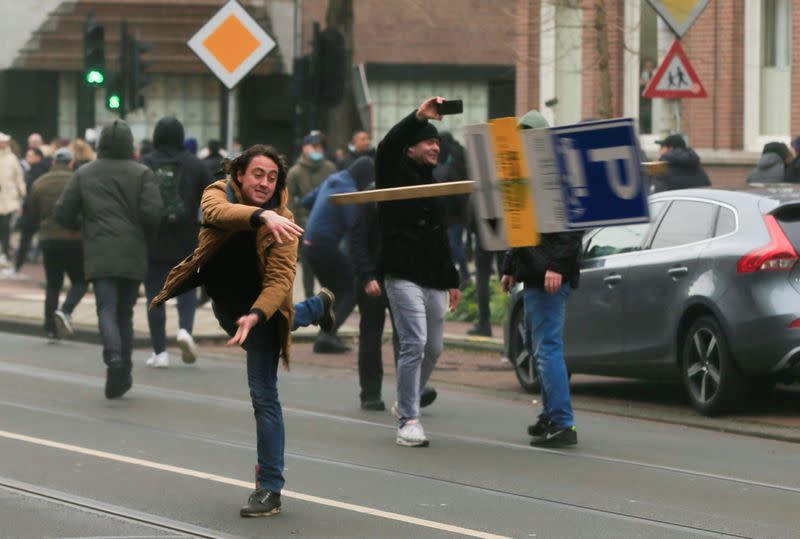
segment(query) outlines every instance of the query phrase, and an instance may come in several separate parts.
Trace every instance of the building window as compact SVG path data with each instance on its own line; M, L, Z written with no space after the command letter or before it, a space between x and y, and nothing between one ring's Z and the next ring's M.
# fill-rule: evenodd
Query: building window
M760 42L761 46L760 87L760 104L759 135L783 135L790 132L790 108L791 60L791 0L762 0L761 13L761 31Z

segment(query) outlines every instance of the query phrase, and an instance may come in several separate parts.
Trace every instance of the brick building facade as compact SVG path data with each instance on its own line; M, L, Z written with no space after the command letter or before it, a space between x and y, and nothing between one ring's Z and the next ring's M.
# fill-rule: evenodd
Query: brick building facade
M800 115L790 113L800 101L800 10L792 8L792 0L739 0L727 2L712 0L683 38L682 45L708 94L708 98L686 99L680 103L680 129L700 155L715 185L741 186L749 169L756 163L764 143L774 140L788 143L794 135L800 134ZM611 88L610 115L641 118L644 108L651 108L651 125L640 125L642 146L651 158L657 155L656 138L676 128L672 115L673 105L662 100L645 101L639 97L643 62L649 56L658 62L665 56L674 36L646 0L517 0L517 114L537 107L555 123L565 123L578 117L600 117L600 63L595 16L597 4L603 4L606 9L609 49L607 74ZM579 68L570 72L570 62L577 59ZM560 81L575 81L579 83L567 85Z

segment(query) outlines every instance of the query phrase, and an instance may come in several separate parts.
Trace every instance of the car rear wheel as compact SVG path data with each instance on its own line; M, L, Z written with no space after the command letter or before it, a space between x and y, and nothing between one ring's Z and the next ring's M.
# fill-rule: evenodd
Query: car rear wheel
M535 360L528 351L524 341L525 330L524 315L524 310L521 308L516 308L512 316L509 349L510 361L512 362L516 376L521 387L526 391L530 393L537 393L540 389L539 379L535 366Z
M712 316L703 316L694 322L685 336L682 344L681 369L683 381L692 405L696 410L705 415L714 415L730 410L745 399L748 387L747 380L735 364L725 336L719 323Z

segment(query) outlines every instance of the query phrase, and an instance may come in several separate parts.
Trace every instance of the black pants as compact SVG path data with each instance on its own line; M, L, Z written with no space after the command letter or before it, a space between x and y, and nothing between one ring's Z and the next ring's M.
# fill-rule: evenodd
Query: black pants
M84 273L82 241L76 240L45 240L40 242L43 254L43 259L46 278L46 293L44 309L44 327L46 332L52 332L56 330L53 314L58 307L59 296L64 283L65 272L70 280L70 288L61 309L67 314L71 314L86 292L88 285Z
M354 309L356 301L354 270L348 256L343 253L336 245L330 246L324 244L304 245L303 252L321 285L331 290L337 296L334 309L336 320L334 327L331 331L332 336L336 334L339 328Z
M383 366L382 361L382 341L387 311L393 327L393 321L383 283L381 283L382 295L377 297L366 294L363 287L359 287L358 294L358 302L360 317L359 328L358 361L360 392L360 401L381 400L382 390ZM395 365L397 360L399 343L397 332L393 329L393 347Z
M502 258L503 254L484 250L478 245L476 251L476 288L478 304L478 319L477 326L483 328L491 328L490 307L490 293L489 284L493 271L493 262L497 264L498 275L502 268Z
M0 215L0 245L3 253L9 261L11 261L10 242L11 225L12 213Z

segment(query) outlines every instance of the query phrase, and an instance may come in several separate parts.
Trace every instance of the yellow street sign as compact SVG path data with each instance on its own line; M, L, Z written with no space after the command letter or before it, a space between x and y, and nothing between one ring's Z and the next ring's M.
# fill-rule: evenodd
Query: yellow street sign
M651 5L670 27L679 38L684 35L696 20L708 4L710 0L648 0Z
M516 118L509 117L489 120L489 128L496 160L498 182L502 198L507 241L511 247L539 245L538 221L530 181L530 171L523 149Z

